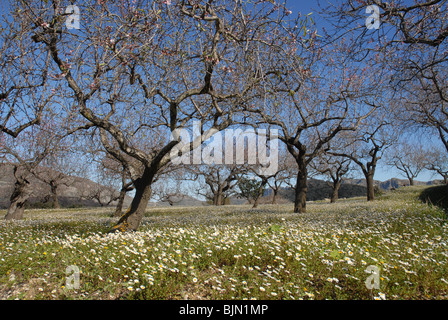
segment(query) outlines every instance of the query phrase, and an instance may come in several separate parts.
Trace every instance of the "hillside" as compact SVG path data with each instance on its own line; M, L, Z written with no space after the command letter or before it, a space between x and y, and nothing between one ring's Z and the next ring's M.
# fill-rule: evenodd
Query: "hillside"
M100 188L106 190L107 188L96 183L88 179L77 177L70 177L71 181L69 186L62 185L58 187L59 201L61 207L96 207L100 206L99 202L93 199L89 199L89 195L91 195ZM9 199L13 190L14 182L13 169L11 165L1 164L0 167L0 208L4 209L9 206ZM32 175L29 180L31 184L30 186L32 191L30 198L28 200L28 206L32 207L37 204L45 205L51 202L51 194L49 185L44 183ZM129 205L131 198L127 197L125 201L125 205ZM105 192L103 199L105 201L107 196Z
M385 181L382 181L374 180L375 185L384 190L396 189L405 186L409 186L409 180L405 179L392 178ZM354 185L366 186L366 182L365 179L344 179L344 183L346 183ZM431 181L414 181L414 185L418 186L431 185L437 185L442 183L442 181L440 180L433 180Z
M308 184L307 201L312 201L321 200L331 197L332 189L325 181L316 179L309 179ZM363 196L366 194L366 187L358 184L343 183L340 188L339 193L339 198L350 198L354 197ZM294 190L290 188L285 188L280 190L278 195L279 201L277 202L282 203L294 201ZM265 194L264 197L272 199L272 190L268 189Z

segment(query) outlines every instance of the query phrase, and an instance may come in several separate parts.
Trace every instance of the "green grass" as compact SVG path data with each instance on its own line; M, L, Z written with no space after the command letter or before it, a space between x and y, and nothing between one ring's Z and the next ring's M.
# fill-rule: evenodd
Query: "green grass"
M378 200L368 203L362 198L342 200L334 204L326 202L310 203L306 214L294 214L291 205L264 205L254 210L249 206L151 208L147 211L139 231L125 234L105 234L116 218L109 218L110 209L27 210L23 221L14 222L0 221L0 298L5 299L287 299L404 299L446 299L448 295L448 277L447 256L448 225L443 209L420 202L421 187L408 187L384 194ZM380 268L380 288L369 290L364 283L369 276L366 270L369 265ZM66 268L73 265L80 269L80 289L68 289Z

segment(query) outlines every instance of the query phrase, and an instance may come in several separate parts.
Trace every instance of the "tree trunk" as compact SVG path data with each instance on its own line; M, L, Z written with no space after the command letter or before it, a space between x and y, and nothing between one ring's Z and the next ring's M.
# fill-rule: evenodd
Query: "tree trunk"
M57 188L58 188L57 184L53 181L50 182L50 187L53 200L53 208L58 209L60 208L60 204L58 199Z
M253 208L257 208L259 203L259 201L262 196L263 191L265 186L267 182L263 181L262 181L258 190L256 198L253 205Z
M222 194L222 189L223 188L219 187L218 188L213 196L213 205L218 206L219 206L223 205Z
M341 184L342 181L338 181L333 183L332 193L330 201L332 203L334 203L338 200L339 196L339 191Z
M134 184L136 192L130 207L120 218L116 225L109 232L123 231L121 232L132 231L136 231L138 228L146 210L148 204L151 197L152 191L151 187L154 175L147 172L149 169L148 167L142 177L138 179Z
M408 178L410 186L414 186L414 179L412 178Z
M272 204L277 204L277 201L278 189L273 189L273 193Z
M294 213L306 213L306 206L307 184L307 170L304 155L299 155L299 159L296 159L298 165L298 169L296 185L295 190Z
M115 210L112 215L112 217L117 217L121 215L122 214L122 210L124 201L126 195L126 191L124 191L123 188L120 192L120 193L117 205Z
M365 176L366 176L367 190L367 201L373 201L375 198L374 182L373 177L374 176L373 172L369 171Z
M5 216L5 220L18 220L23 219L24 209L25 204L29 197L31 193L29 189L28 190L29 185L29 181L23 178L17 178L15 183L13 192L10 198L10 205Z

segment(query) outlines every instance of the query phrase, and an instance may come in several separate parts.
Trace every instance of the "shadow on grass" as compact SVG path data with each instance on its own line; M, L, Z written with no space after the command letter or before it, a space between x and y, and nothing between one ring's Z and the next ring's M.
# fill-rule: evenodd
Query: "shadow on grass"
M430 187L422 191L419 197L420 200L425 203L437 206L441 208L448 214L448 185L439 185L441 186L436 186Z

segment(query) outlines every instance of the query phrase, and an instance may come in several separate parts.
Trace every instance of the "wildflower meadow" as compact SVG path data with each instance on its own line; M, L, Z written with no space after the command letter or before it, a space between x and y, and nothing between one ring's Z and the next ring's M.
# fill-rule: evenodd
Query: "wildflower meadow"
M122 233L106 233L117 218L110 218L110 209L79 209L27 210L22 221L0 221L0 299L220 299L256 300L305 299L377 299L446 299L448 295L448 226L445 212L441 209L419 202L418 196L423 187L408 187L386 193L378 200L368 203L362 198L344 199L334 204L324 201L309 203L307 213L293 213L292 205L262 205L256 209L245 206L148 208L139 231Z

